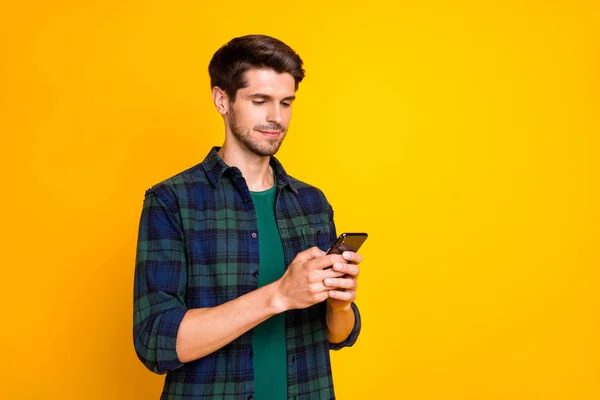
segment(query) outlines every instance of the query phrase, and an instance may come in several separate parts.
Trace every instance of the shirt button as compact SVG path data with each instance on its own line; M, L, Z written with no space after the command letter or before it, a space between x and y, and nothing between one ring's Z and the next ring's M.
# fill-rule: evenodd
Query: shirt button
M252 359L253 356L253 351L249 351L251 352L249 354Z
M252 238L256 239L257 238L257 234L258 233L254 232L251 234Z
M259 274L259 272L257 271L255 271L251 274L255 277L257 277Z
M249 395L247 399L249 400L253 400L254 399L253 395Z

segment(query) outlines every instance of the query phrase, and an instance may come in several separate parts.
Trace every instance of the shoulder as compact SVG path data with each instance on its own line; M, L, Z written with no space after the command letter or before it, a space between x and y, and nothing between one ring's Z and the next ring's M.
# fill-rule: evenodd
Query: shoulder
M290 184L298 191L298 196L303 197L308 197L317 198L322 201L327 202L326 196L322 190L315 186L311 185L296 178L289 175L290 180Z
M319 227L329 226L328 230L330 234L324 236L323 240L327 241L335 239L335 226L333 225L334 211L323 191L317 187L289 176L291 185L297 192L296 199L305 216L310 222L310 226Z
M315 186L309 184L291 176L289 176L291 185L297 190L297 199L304 210L312 210L312 212L323 212L331 215L333 212L332 208L326 196L322 190Z
M146 190L145 197L154 196L168 208L172 213L179 213L182 200L188 198L191 190L200 186L211 185L202 166L202 162L185 170L162 181L157 183L150 188Z

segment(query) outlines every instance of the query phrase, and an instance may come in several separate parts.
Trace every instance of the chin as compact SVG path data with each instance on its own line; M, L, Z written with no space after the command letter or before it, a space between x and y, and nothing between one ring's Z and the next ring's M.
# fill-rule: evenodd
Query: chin
M282 141L281 141L274 145L264 146L254 146L254 147L250 149L256 154L262 156L272 156L276 154L280 148L282 144Z
M262 149L259 151L252 151L259 156L268 157L275 155L277 153L278 149L270 150Z

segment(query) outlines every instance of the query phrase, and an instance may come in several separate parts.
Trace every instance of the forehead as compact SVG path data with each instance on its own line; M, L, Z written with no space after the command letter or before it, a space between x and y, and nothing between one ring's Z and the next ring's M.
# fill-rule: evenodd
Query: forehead
M279 97L283 98L293 96L295 92L295 81L292 75L288 73L277 73L276 71L269 69L252 69L245 72L244 76L247 87L239 89L238 93L244 95L250 95L257 92L275 97Z

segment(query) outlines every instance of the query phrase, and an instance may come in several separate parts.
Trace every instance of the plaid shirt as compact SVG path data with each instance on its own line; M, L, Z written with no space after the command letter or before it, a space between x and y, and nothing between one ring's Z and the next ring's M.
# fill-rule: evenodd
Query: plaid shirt
M148 369L160 374L167 373L161 399L252 399L254 391L252 352L252 329L221 349L197 360L184 364L178 359L176 352L176 337L181 320L188 309L214 307L234 299L258 288L259 258L258 231L254 206L246 182L238 168L228 166L217 153L219 147L213 147L203 162L147 190L140 222L134 286L134 344L138 356ZM327 342L326 301L304 309L287 311L285 317L289 399L335 399L329 352L353 345L361 331L360 315L356 306L352 304L356 322L350 336L339 345ZM333 210L320 190L288 176L277 159L271 156L271 163L277 176L276 216L287 266L298 253L314 245L325 251L336 238Z

